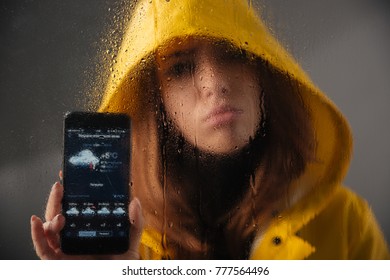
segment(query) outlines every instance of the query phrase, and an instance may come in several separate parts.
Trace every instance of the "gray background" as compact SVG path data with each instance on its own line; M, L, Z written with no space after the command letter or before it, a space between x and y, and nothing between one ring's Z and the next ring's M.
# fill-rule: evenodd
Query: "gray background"
M85 102L91 99L84 93L101 90L102 81L97 81L96 70L100 68L107 30L116 20L114 15L120 8L119 1L99 0L44 0L40 1L27 0L23 1L2 1L0 5L0 216L0 259L36 259L30 239L29 221L31 214L43 215L45 202L52 183L56 180L61 165L62 133L62 117L66 111L85 109ZM288 0L260 0L251 2L264 9L263 14L272 30L293 54L316 83L338 105L350 122L353 130L355 153L345 183L369 201L388 240L390 240L389 199L390 195L390 135L389 130L390 106L390 6L386 0Z

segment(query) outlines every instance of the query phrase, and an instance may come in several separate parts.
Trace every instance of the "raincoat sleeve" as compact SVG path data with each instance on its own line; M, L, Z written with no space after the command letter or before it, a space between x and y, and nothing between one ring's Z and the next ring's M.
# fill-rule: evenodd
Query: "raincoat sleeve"
M390 259L390 255L387 243L377 222L367 202L364 201L355 196L351 204L349 212L349 234L350 238L349 247L349 259L363 259L367 260L384 259Z
M316 248L316 252L308 258L312 259L336 259L359 260L379 260L390 259L388 246L381 229L368 203L362 198L348 188L342 187L338 189L324 209L308 224L307 228L308 232L307 239Z

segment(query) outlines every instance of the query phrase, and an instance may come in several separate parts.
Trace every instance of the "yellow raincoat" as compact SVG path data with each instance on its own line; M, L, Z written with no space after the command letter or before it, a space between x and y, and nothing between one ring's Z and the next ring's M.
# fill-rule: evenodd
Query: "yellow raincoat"
M133 119L134 129L133 142L134 146L132 170L134 195L139 197L146 187L152 189L145 198L141 200L146 221L140 249L141 257L145 259L175 258L175 250L165 246L165 236L162 230L148 225L148 218L154 215L160 215L166 205L161 202L162 193L151 177L158 177L152 158L158 153L155 143L156 128L146 115L143 108L148 98L147 93L142 91L141 77L150 64L150 58L158 47L164 46L169 48L171 40L189 36L210 38L229 41L237 47L258 56L288 78L293 80L297 83L305 105L310 111L316 139L316 160L308 165L300 177L292 182L296 189L303 189L292 200L291 206L273 218L265 230L253 239L249 255L250 259L390 259L387 245L368 204L341 184L348 168L352 149L352 139L349 126L344 118L332 102L318 89L295 61L269 33L251 5L250 1L230 0L145 0L138 3L134 10L117 57L117 62L108 83L100 111L116 111L127 112Z

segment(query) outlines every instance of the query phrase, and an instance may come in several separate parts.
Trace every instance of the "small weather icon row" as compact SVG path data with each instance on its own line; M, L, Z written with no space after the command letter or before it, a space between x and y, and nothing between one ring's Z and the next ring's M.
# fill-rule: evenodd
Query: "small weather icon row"
M112 211L108 208L107 207L103 207L97 210L94 209L90 207L87 207L80 210L75 207L72 207L65 212L69 216L79 216L80 214L85 216L102 215L102 216L107 215L113 214L118 216L125 215L126 211L122 207L118 207L112 210Z

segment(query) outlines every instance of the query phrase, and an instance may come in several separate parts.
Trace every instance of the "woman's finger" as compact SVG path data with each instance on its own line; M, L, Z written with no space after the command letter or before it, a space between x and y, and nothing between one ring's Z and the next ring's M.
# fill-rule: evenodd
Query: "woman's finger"
M43 225L45 234L49 245L52 249L56 251L60 248L60 235L59 237L60 232L64 226L65 224L65 218L60 214L59 214L54 217L52 221L44 223Z
M48 200L46 208L45 217L46 221L51 221L55 216L61 212L61 201L63 197L63 186L58 182L56 182L52 187Z
M130 229L130 237L129 258L132 259L138 259L140 258L139 251L139 246L144 224L144 219L142 213L142 208L140 202L137 198L136 198L131 201L131 202L129 206L129 213L131 226Z
M56 255L54 250L50 247L47 241L44 230L43 224L41 219L34 215L31 218L31 233L32 239L36 253L38 257L45 260L50 259L56 259Z

